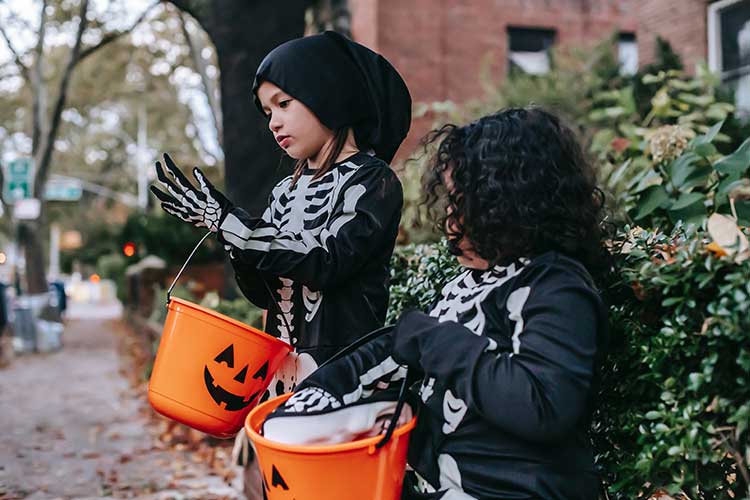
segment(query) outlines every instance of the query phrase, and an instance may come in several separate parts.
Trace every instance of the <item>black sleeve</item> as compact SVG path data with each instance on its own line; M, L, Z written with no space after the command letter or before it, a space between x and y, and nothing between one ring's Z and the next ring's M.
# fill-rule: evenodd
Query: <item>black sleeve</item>
M553 441L565 436L588 411L596 359L598 330L604 327L603 307L597 293L575 274L569 271L547 268L532 280L514 290L515 296L500 304L490 300L485 301L486 307L502 308L504 313L512 299L518 307L521 323L516 322L513 351L499 352L488 337L476 335L461 324L453 322L443 322L419 312L411 312L403 315L394 331L394 359L398 362L421 367L427 376L441 380L477 414L507 432L535 442Z
M385 329L383 334L363 345L348 355L333 361L320 368L307 377L297 388L295 392L299 391L307 387L320 387L340 400L343 405L350 405L367 400L377 392L394 389L393 382L402 381L407 374L407 368L395 361L391 355L392 349L392 333ZM415 380L416 372L408 373L410 380Z
M268 309L270 300L268 289L275 285L276 278L270 275L258 271L257 267L230 256L230 261L234 269L236 282L240 290L246 298L256 306L262 309Z
M233 246L223 242L235 274L235 279L240 290L246 298L256 306L263 309L268 309L270 297L266 285L273 286L274 277L263 273L258 270L259 255L237 252ZM263 219L254 218L241 209L233 210L234 214L242 223L246 227L256 228L265 219L270 220L270 211L268 207L263 215ZM269 206L273 208L274 200L273 195L269 197Z
M246 263L254 263L259 270L277 276L282 276L304 284L312 290L320 290L345 281L367 264L369 257L381 249L395 234L399 221L403 198L400 182L394 172L385 165L361 166L342 188L337 198L331 216L318 236L307 230L295 233L276 226L273 221L273 217L264 215L263 219L251 219L241 208L233 208L219 227L219 239L232 247L231 252L234 257Z

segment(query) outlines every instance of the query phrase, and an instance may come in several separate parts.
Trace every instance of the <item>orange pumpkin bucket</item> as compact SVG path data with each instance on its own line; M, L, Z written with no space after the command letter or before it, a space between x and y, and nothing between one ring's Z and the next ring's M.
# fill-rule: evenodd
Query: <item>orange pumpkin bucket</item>
M401 495L410 433L416 424L416 417L406 424L395 429L390 437L377 436L347 443L323 446L300 446L284 444L268 440L260 434L261 427L267 416L293 394L285 394L261 404L251 411L245 422L245 430L254 446L258 459L268 500L398 500Z
M168 291L167 315L149 384L148 396L150 404L160 414L196 429L221 438L232 437L241 429L245 418L267 388L273 375L291 349L289 345L259 330L221 314L185 300L168 296L192 256L208 235L207 233L189 256Z

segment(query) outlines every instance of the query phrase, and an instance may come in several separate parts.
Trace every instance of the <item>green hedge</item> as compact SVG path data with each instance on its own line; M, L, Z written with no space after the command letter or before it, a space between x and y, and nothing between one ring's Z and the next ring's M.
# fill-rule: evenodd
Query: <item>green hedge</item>
M610 304L611 348L605 363L599 408L592 431L599 466L611 498L624 499L646 498L660 488L673 494L684 491L690 499L747 498L750 451L747 428L750 417L750 260L737 265L730 257L717 257L705 248L710 239L703 230L678 228L669 235L638 230L621 235L623 251L616 255L616 278L602 286ZM454 258L448 254L444 243L401 247L394 256L389 321L393 321L402 310L412 307L427 309L441 288L459 269Z

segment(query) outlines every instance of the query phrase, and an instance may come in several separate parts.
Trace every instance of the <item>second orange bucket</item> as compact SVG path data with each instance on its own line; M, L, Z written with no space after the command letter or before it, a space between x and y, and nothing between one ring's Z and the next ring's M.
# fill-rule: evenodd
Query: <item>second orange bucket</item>
M268 500L398 500L401 496L410 433L416 424L416 418L397 428L384 446L376 448L383 436L378 436L347 443L325 446L297 446L278 443L264 438L259 432L264 421L271 412L292 395L286 394L259 405L247 417L245 429L256 451Z
M243 323L188 301L173 297L169 299L167 316L149 384L149 402L159 413L194 428L221 438L232 437L241 429L246 415L257 403L268 386L273 375L291 349L288 344Z

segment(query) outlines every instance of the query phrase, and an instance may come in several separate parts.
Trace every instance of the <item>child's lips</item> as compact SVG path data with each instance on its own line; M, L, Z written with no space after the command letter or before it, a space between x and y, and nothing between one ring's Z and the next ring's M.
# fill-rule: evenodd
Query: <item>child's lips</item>
M280 146L280 147L285 148L288 146L291 140L291 136L281 135L277 137L277 141Z

